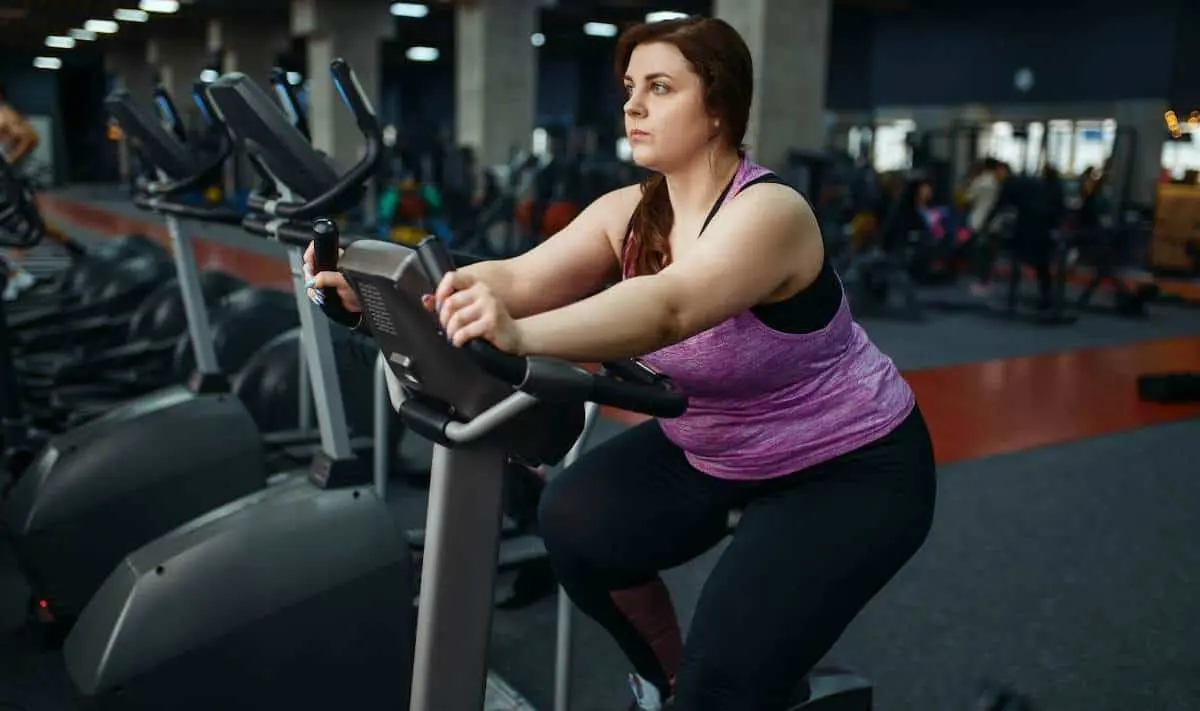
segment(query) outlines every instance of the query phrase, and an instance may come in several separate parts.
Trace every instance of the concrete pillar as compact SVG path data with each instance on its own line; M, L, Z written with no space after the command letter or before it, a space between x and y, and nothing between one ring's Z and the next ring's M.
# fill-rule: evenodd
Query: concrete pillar
M389 13L389 4L365 0L292 0L292 35L307 37L307 47L309 122L314 146L329 155L341 171L349 168L361 157L364 141L353 116L339 97L329 75L329 66L336 57L346 60L354 71L367 100L374 105L380 98L382 82L381 42L394 34L394 19Z
M154 38L147 42L145 61L156 70L185 122L189 127L193 125L198 109L191 97L192 87L211 59L204 34L192 36L178 36Z
M270 72L277 65L280 54L286 50L290 41L290 28L287 23L250 25L227 19L213 19L207 25L207 45L210 53L222 55L222 72L241 72L264 88L268 88ZM234 194L238 189L251 187L254 181L253 170L243 155L236 162L229 161L225 174L225 191L228 196Z
M825 103L832 0L715 0L715 14L737 29L749 46L754 63L755 97L745 141L756 161L774 170L784 170L789 149L819 150L824 148L829 127L826 116Z
M1113 185L1114 197L1127 199L1136 205L1152 206L1156 196L1158 178L1162 164L1162 154L1166 131L1164 115L1168 107L1166 99L1137 99L1116 102L1115 117L1118 134L1113 149L1114 170L1118 173L1111 178L1119 179L1123 161L1128 165L1129 185L1125 186ZM1132 148L1132 156L1125 153Z
M490 0L486 2L462 4L456 8L456 45L457 51L456 102L457 144L473 147L483 165L506 163L511 146L530 150L536 107L537 60L531 37L539 25L539 3L535 0Z
M288 47L290 40L290 27L282 22L276 25L248 25L225 19L213 19L207 25L207 44L210 52L220 52L223 59L222 72L239 72L245 74L261 85L267 85L270 71L276 66L279 57Z

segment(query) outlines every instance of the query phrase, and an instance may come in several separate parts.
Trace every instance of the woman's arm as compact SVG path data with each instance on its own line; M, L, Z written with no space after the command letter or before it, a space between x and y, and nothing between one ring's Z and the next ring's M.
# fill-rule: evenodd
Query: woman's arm
M0 124L8 131L10 144L5 151L5 159L10 163L15 165L28 156L38 145L40 138L37 132L29 122L17 112L10 108L5 108L0 119Z
M725 205L705 231L704 237L660 273L628 279L582 301L517 321L519 348L523 355L546 355L581 362L591 362L639 356L702 332L760 303L774 302L811 284L822 268L824 252L819 227L809 205L792 189L772 184L751 187Z
M565 228L530 251L513 258L475 263L457 270L463 274L483 281L514 318L522 318L555 309L595 293L618 274L620 249L629 220L641 196L640 186L633 185L607 193L592 203Z

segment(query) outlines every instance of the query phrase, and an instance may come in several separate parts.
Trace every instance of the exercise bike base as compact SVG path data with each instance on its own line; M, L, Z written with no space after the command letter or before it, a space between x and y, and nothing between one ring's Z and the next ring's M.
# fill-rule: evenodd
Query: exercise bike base
M385 504L368 489L317 490L302 476L249 496L207 514L130 554L106 581L80 617L64 646L65 666L85 707L107 711L234 711L398 708L408 696L414 631L412 567L408 549Z
M124 555L198 515L265 486L262 443L250 415L238 399L228 395L199 395L179 386L138 398L79 428L52 438L13 488L2 509L3 521L25 574L49 617L60 620L75 617Z

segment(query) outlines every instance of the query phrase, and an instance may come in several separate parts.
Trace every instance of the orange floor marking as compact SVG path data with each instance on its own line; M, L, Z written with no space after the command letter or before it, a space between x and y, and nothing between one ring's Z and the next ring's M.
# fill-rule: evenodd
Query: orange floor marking
M1160 405L1139 401L1136 391L1137 376L1149 372L1200 369L1200 336L1101 348L1095 348L905 372L934 436L938 462L945 464L1123 432L1147 426L1200 416L1200 405ZM165 226L148 220L137 220L117 215L96 206L43 194L38 200L50 222L66 221L110 237L139 231L169 246ZM200 267L222 269L254 285L291 289L287 265L255 253L207 242L199 234L194 242ZM606 408L603 415L621 423L635 424L648 419L642 415Z

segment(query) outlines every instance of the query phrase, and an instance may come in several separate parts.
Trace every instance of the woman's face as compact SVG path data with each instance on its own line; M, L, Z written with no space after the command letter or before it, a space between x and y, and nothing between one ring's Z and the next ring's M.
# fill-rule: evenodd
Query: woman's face
M719 134L719 123L709 115L704 104L705 87L688 62L675 46L667 43L652 43L637 46L631 56L624 81L627 100L624 106L625 126L635 164L665 173L673 167L689 161Z
M932 188L929 184L925 183L918 185L916 197L917 205L923 207L929 205L933 197Z

